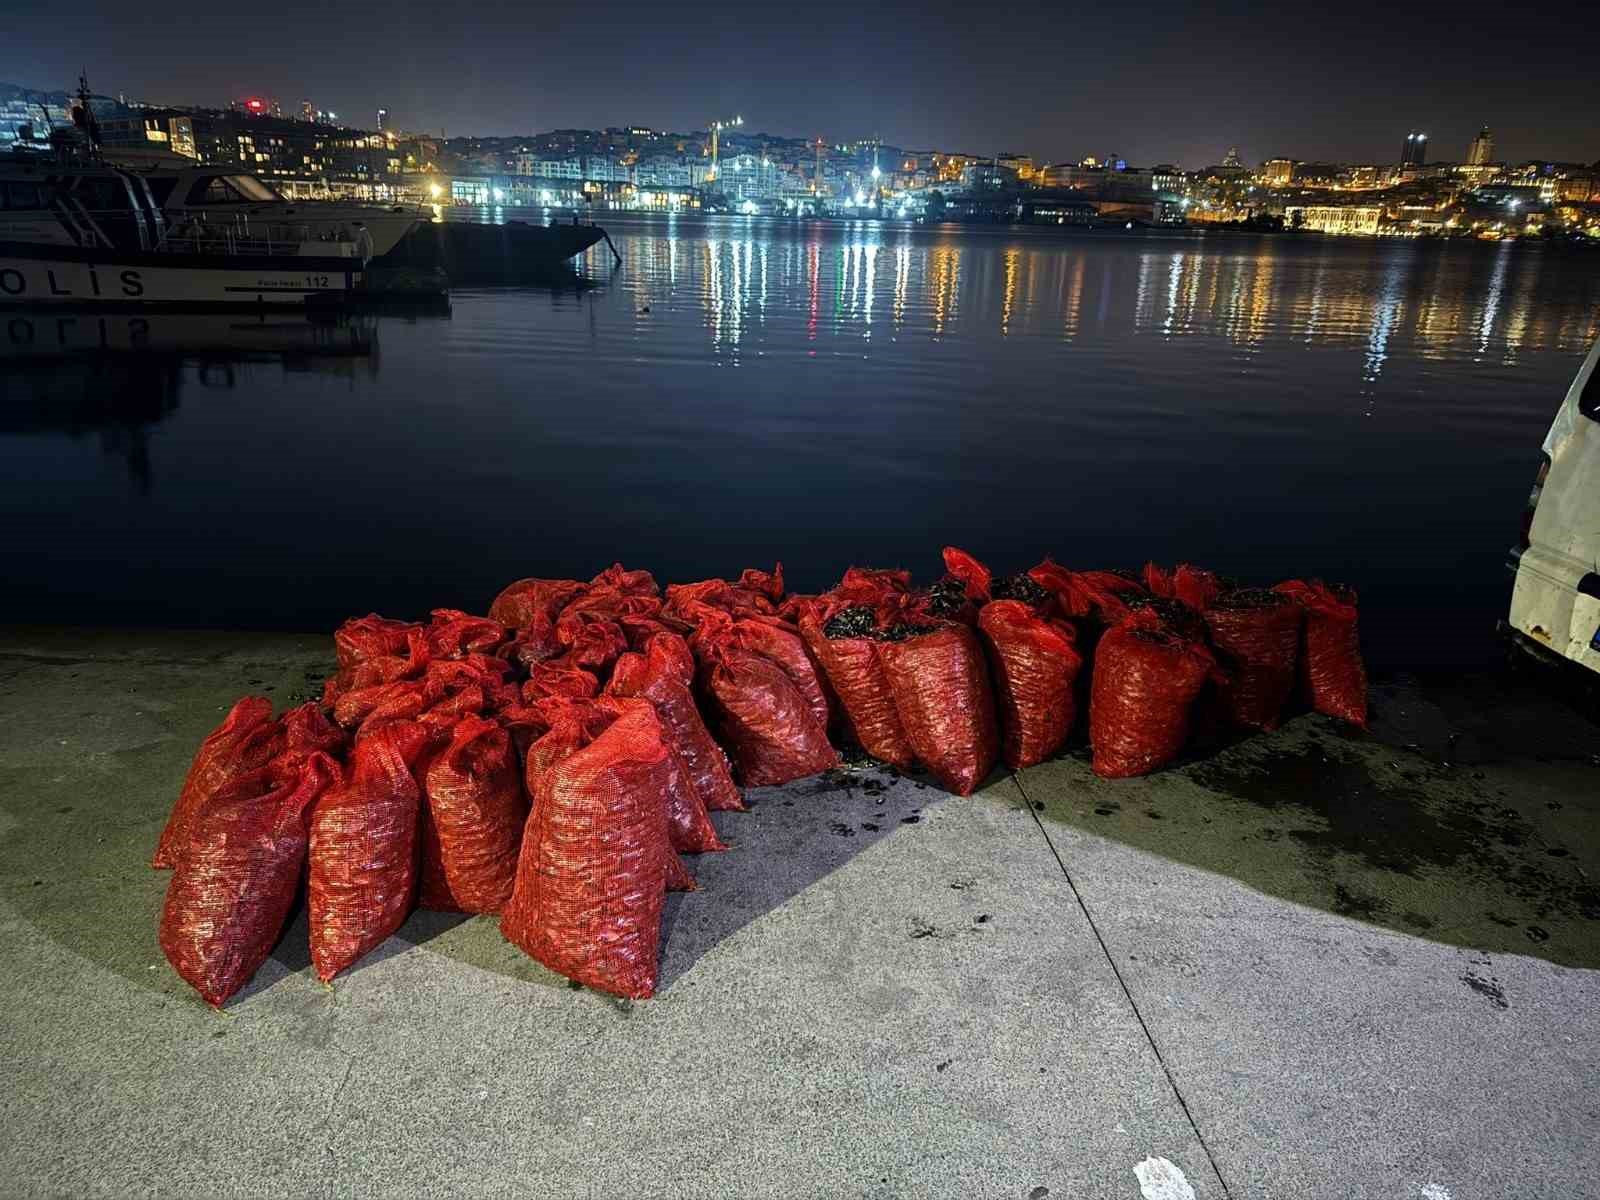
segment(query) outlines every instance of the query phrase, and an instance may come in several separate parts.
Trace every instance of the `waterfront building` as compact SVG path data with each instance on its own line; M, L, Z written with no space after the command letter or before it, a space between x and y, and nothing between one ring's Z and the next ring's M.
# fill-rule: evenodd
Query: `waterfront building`
M1295 160L1284 158L1273 158L1264 163L1260 175L1262 182L1268 187L1288 187L1293 180L1296 166Z
M1036 175L1036 169L1034 161L1031 156L1012 153L1004 153L997 156L995 160L995 165L1015 172L1018 179L1025 182L1033 180Z
M1158 192L1154 199L1152 213L1152 219L1155 224L1173 226L1187 224L1192 201L1187 198Z
M1412 130L1407 136L1403 145L1400 163L1401 167L1422 167L1426 162L1426 151L1427 137L1426 133Z
M1494 141L1490 130L1485 125L1471 141L1466 159L1466 165L1477 166L1488 164L1494 159Z
M195 158L203 164L238 164L265 178L336 179L371 186L403 172L402 155L379 134L364 131L252 113L268 109L264 101L247 101L245 111L154 109L130 110L100 119L102 142L108 149L167 150Z
M1338 235L1376 235L1382 210L1378 205L1336 206L1331 205L1313 206L1292 205L1285 208L1285 223L1287 227Z
M1187 192L1189 183L1187 175L1177 166L1170 164L1160 164L1151 168L1151 180L1152 188L1155 192L1172 195L1182 195Z
M1396 179L1396 171L1393 166L1381 165L1357 165L1349 168L1344 185L1352 190L1376 190L1392 186Z

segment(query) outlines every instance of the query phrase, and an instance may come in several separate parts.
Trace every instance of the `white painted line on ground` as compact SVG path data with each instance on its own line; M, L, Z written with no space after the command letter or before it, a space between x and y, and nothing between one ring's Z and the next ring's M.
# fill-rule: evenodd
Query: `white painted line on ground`
M1452 1200L1451 1194L1445 1186L1434 1182L1430 1182L1421 1186L1419 1192L1420 1200Z
M1139 1182L1144 1200L1196 1200L1196 1194L1179 1168L1164 1157L1152 1156L1135 1165L1133 1169Z

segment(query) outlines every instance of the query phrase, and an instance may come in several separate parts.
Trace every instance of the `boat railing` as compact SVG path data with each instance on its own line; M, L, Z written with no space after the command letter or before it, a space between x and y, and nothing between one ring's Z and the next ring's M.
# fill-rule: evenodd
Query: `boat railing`
M177 253L297 257L309 254L332 257L371 258L371 235L361 228L356 234L317 232L310 224L280 220L251 220L247 213L219 214L190 210L171 220L157 250Z

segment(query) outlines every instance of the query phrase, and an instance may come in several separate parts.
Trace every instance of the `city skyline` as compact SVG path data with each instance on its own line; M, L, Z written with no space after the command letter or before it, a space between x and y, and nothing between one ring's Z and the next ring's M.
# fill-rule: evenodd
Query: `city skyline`
M1492 127L1501 159L1600 159L1600 140L1586 100L1588 69L1575 44L1557 44L1523 28L1434 29L1422 15L1349 13L1335 28L1317 31L1315 60L1284 51L1287 18L1216 14L1205 19L1163 2L1134 13L1028 14L979 26L923 8L914 17L819 8L808 11L809 44L771 14L709 5L704 17L620 4L597 9L493 15L468 11L441 29L436 12L405 4L385 8L381 24L368 13L319 9L290 1L271 25L252 32L246 52L214 23L167 24L140 21L130 9L89 0L70 29L41 12L20 13L12 37L31 85L64 88L85 68L95 89L158 103L222 103L249 94L271 94L294 112L306 97L357 127L372 128L382 107L397 127L450 135L513 136L560 128L600 128L638 123L687 132L724 113L743 112L751 130L840 141L877 135L896 146L988 154L1016 151L1054 162L1113 152L1131 161L1206 166L1237 144L1248 162L1286 156L1309 160L1385 162L1406 130L1427 131L1430 160L1463 161L1479 128ZM1540 55L1539 87L1531 88L1505 68L1521 51Z

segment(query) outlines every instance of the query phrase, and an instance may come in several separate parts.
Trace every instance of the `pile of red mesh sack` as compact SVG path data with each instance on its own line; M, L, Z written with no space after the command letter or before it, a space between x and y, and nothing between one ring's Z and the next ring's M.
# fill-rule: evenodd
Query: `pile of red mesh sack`
M909 570L854 567L822 594L787 594L782 566L661 588L648 572L615 565L588 580L525 578L505 587L482 616L442 607L416 623L367 614L334 632L335 669L320 698L276 716L268 699L243 697L201 743L157 844L153 865L173 870L158 936L166 957L207 1002L219 1006L246 984L268 955L303 894L315 973L330 982L396 933L416 908L498 916L506 938L554 971L620 997L654 994L664 893L697 887L681 856L727 850L711 814L745 810L741 788L780 785L835 768L846 745L901 771L924 771L957 796L975 792L1000 762L1021 770L1058 755L1085 725L1095 773L1111 778L1152 772L1183 753L1197 706L1238 728L1272 730L1293 704L1297 681L1315 710L1362 726L1367 704L1353 592L1314 581L1247 589L1191 565L1131 572L1070 570L1049 560L1007 577L952 546L937 579L917 587Z

